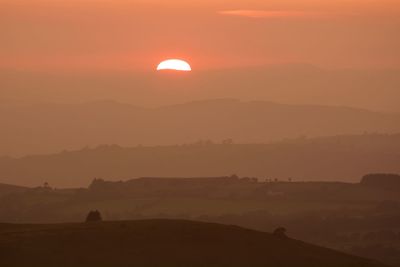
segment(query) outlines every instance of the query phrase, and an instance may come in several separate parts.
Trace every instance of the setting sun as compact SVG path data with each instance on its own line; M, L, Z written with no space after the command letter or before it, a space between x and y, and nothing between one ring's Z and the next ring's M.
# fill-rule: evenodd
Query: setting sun
M157 66L157 70L167 70L186 71L190 71L192 70L190 65L185 61L177 59L169 59L164 61L163 61Z
M0 0L0 267L113 267L117 266L164 267L308 267L400 267L400 0Z

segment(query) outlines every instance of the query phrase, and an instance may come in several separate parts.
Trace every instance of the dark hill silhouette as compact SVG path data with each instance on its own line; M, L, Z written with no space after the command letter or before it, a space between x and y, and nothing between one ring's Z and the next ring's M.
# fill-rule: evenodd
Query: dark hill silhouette
M368 173L385 172L400 173L400 134L391 135L366 134L353 136L341 136L311 139L297 139L269 144L213 144L209 142L200 142L192 145L147 147L143 146L127 148L114 145L108 146L101 146L92 149L88 148L76 151L64 152L52 155L30 156L17 159L5 158L0 159L0 181L12 184L17 184L35 187L42 185L46 180L51 186L60 187L74 187L81 186L86 187L94 177L101 177L107 180L126 180L138 177L192 177L225 176L235 173L240 176L258 177L262 180L266 178L273 179L287 180L291 178L295 181L311 180L320 181L333 181L358 182L360 177Z
M388 174L382 173L384 174L375 173L377 174L372 174L366 175L362 178L361 183L363 185L369 186L371 187L387 189L396 190L400 190L400 175L396 174Z
M249 230L235 226L177 220L144 220L136 221L106 222L91 224L30 225L0 225L0 265L11 267L42 266L77 267L102 266L106 267L139 266L143 267L164 266L172 267L189 266L193 267L200 266L239 267L250 266L254 267L263 266L298 267L382 267L386 265L369 260L312 245L288 238L281 238L268 233Z
M376 186L363 183L271 181L265 182L251 178L232 175L228 177L210 177L174 178L160 177L140 178L123 181L108 181L100 178L94 179L88 188L70 189L56 189L50 186L44 186L26 189L22 192L16 192L0 195L0 221L12 223L37 223L82 222L90 210L101 210L101 216L91 217L91 221L98 221L101 217L107 220L125 220L159 218L178 219L187 219L238 225L248 228L269 232L278 229L277 235L284 238L282 228L289 229L289 236L326 247L373 258L397 267L400 262L399 250L400 246L399 232L400 212L400 189L392 186ZM382 244L375 249L376 244Z
M346 210L341 212L339 207L357 208L354 212L359 214L361 206L366 213L360 218L370 218L365 216L377 213L383 216L388 211L389 217L396 216L398 204L400 197L400 189L369 186L359 183L271 181L266 182L247 177L238 177L234 175L227 177L214 177L170 178L165 177L139 178L123 181L109 181L102 179L94 179L88 188L66 189L56 189L49 187L38 187L27 189L23 192L0 195L0 221L5 222L28 222L32 223L73 221L80 222L87 214L87 210L98 209L106 219L169 218L197 218L203 216L221 216L229 214L237 215L254 212L261 211L262 216L283 212L297 216L299 211L306 213L316 212L318 214L324 211L330 213L334 210L353 219L353 213ZM391 222L398 222L399 217ZM312 220L307 217L307 221ZM357 226L358 230L361 222Z
M6 195L16 193L21 193L27 190L28 189L27 187L17 186L13 185L5 184L0 183L0 197Z
M256 143L276 141L285 138L327 136L342 134L361 134L365 132L376 132L389 133L400 132L400 115L373 112L365 110L344 107L301 105L289 105L258 101L244 102L232 99L220 99L194 102L158 108L142 108L110 101L81 104L61 105L54 104L19 107L0 107L0 116L2 137L0 141L1 155L19 156L29 154L55 153L64 149L78 149L82 147L116 143L123 146L150 145L164 145L188 143L203 139L222 140L230 138L239 143Z

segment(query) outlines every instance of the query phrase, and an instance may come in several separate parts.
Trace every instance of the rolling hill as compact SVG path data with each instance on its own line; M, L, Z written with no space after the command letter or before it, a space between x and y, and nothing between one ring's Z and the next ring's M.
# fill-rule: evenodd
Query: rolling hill
M306 64L289 64L285 65L276 65L203 71L198 70L179 78L164 75L154 72L103 72L99 73L85 72L40 72L0 70L0 80L3 84L0 88L0 104L21 103L76 103L96 101L110 99L135 105L154 106L162 106L204 99L233 98L247 100L265 100L284 103L301 104L339 105L386 111L400 111L398 103L398 90L400 83L400 69L328 69Z
M361 134L367 132L390 133L400 132L400 114L371 112L366 110L343 107L303 105L289 105L258 101L244 102L232 99L216 99L155 108L145 108L109 101L80 104L47 104L11 107L0 106L1 139L0 144L0 156L21 156L29 154L55 153L63 150L80 149L86 146L92 147L104 144L117 144L122 146L151 145L165 145L189 143L210 139L218 142L230 138L239 143L262 143L280 140L286 138L329 136L343 134Z
M0 183L0 197L10 194L19 193L25 192L28 188L20 186L11 185L7 184L4 184Z
M333 181L358 182L361 177L368 173L400 173L400 135L365 134L361 135L303 139L303 138L268 144L215 144L207 142L200 142L195 144L175 146L141 146L126 148L115 145L108 145L74 151L67 151L57 154L30 156L19 158L0 158L0 181L5 183L36 187L47 181L52 187L86 187L96 177L114 181L131 179L137 177L195 177L224 176L234 174L244 177L257 177L261 180L267 179L279 179L285 181L291 178L295 181Z
M140 221L130 221L72 224L34 225L20 225L0 224L0 265L9 267L42 266L77 267L108 267L137 266L146 267L165 266L172 267L189 266L194 267L199 266L237 267L241 266L320 267L384 267L380 263L312 245L288 238L281 238L268 233L249 230L235 226L176 220L144 220Z

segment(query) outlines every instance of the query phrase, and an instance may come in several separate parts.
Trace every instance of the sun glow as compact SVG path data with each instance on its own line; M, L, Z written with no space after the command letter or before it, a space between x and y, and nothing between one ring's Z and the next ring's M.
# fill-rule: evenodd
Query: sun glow
M162 61L157 67L157 69L158 71L163 70L167 70L186 71L190 71L192 70L190 65L185 61L178 59L167 59L169 60Z

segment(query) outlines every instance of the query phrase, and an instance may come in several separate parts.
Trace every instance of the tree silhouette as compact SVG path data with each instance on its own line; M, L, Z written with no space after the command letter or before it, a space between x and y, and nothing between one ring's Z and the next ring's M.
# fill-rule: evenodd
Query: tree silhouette
M286 232L287 232L286 228L282 227L278 227L280 228L275 229L273 233L274 236L281 238L287 238Z
M87 216L86 218L86 222L95 222L102 221L102 217L99 211L97 210L93 211L90 211Z

